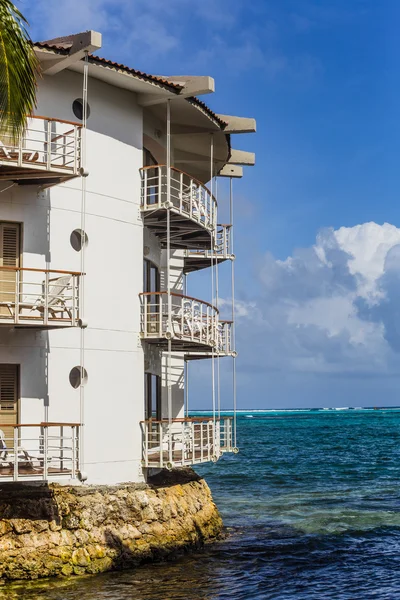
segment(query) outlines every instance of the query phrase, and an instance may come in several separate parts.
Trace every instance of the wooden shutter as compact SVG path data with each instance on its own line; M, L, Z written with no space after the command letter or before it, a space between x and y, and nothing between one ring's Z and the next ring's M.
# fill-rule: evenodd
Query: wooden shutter
M6 425L18 424L18 365L12 364L0 364L0 428L4 433L6 440L6 444L8 448L12 448L13 444L14 428Z
M0 222L0 266L13 267L20 267L19 257L20 253L20 225L16 223L10 223ZM15 304L16 288L16 271L8 270L0 270L0 301ZM10 316L10 310L5 306L0 306L0 315L6 316Z

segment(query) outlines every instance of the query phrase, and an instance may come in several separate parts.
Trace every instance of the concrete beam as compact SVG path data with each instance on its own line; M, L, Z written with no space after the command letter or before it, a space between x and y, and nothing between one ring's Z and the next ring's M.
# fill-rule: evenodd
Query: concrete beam
M240 150L236 150L232 149L231 152L231 156L229 160L228 159L228 164L240 165L249 166L255 166L255 153Z
M81 33L75 34L69 36L51 39L44 42L52 45L69 46L69 53L61 57L51 61L46 61L43 65L43 72L47 75L53 75L63 70L72 64L84 58L86 52L91 53L101 48L102 41L102 37L101 33L92 30Z
M243 168L239 166L227 164L221 170L218 175L218 176L222 177L226 177L239 178L243 177Z
M186 98L212 93L215 91L215 86L214 79L208 76L200 77L195 77L173 76L174 77L159 76L168 81L182 86L182 89L176 94L167 93L147 94L139 94L137 98L138 104L144 107L154 105L165 102L168 99L172 100Z
M213 78L208 76L168 76L164 78L173 83L185 86L183 92L189 96L195 96L207 94L215 92L215 82Z
M225 133L239 134L240 133L252 133L256 132L256 120L252 118L249 118L233 116L218 114L217 116L224 121L228 123L224 130Z

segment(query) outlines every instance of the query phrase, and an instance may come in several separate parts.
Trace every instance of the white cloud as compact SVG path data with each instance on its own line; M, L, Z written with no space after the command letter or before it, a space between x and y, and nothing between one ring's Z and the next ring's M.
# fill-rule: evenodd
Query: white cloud
M380 293L377 287L377 281L384 274L385 261L389 250L393 247L400 243L400 230L391 224L385 223L381 225L372 222L361 225L358 225L351 228L342 227L334 233L340 247L352 257L348 264L350 273L360 278L358 293L363 296L373 296Z
M397 372L400 365L400 314L398 307L400 288L400 229L388 224L365 223L354 227L320 231L314 247L297 250L284 261L276 260L270 255L265 256L263 267L260 273L260 292L257 298L241 304L237 330L243 370L265 370L290 372L387 374Z

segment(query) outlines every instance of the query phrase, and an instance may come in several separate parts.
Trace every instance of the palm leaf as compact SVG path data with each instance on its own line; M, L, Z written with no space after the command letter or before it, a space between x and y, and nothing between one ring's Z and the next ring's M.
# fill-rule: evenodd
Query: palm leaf
M10 0L0 0L0 135L6 134L12 143L16 144L25 126L27 115L31 113L36 105L36 78L38 74L38 63L27 29L27 21Z

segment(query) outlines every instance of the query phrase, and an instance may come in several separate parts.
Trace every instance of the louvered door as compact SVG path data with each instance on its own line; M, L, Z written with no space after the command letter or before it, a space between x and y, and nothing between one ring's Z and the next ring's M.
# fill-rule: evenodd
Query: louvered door
M4 433L6 440L6 444L8 448L13 448L14 429L11 425L18 424L18 365L12 364L0 364L0 428Z
M20 262L19 258L20 254L20 225L17 223L12 223L0 222L0 266L9 267L20 267ZM3 303L10 303L10 308L4 305L0 307L0 316L11 316L15 309L16 295L18 293L16 289L16 281L17 273L13 270L4 270L0 269L0 301Z

